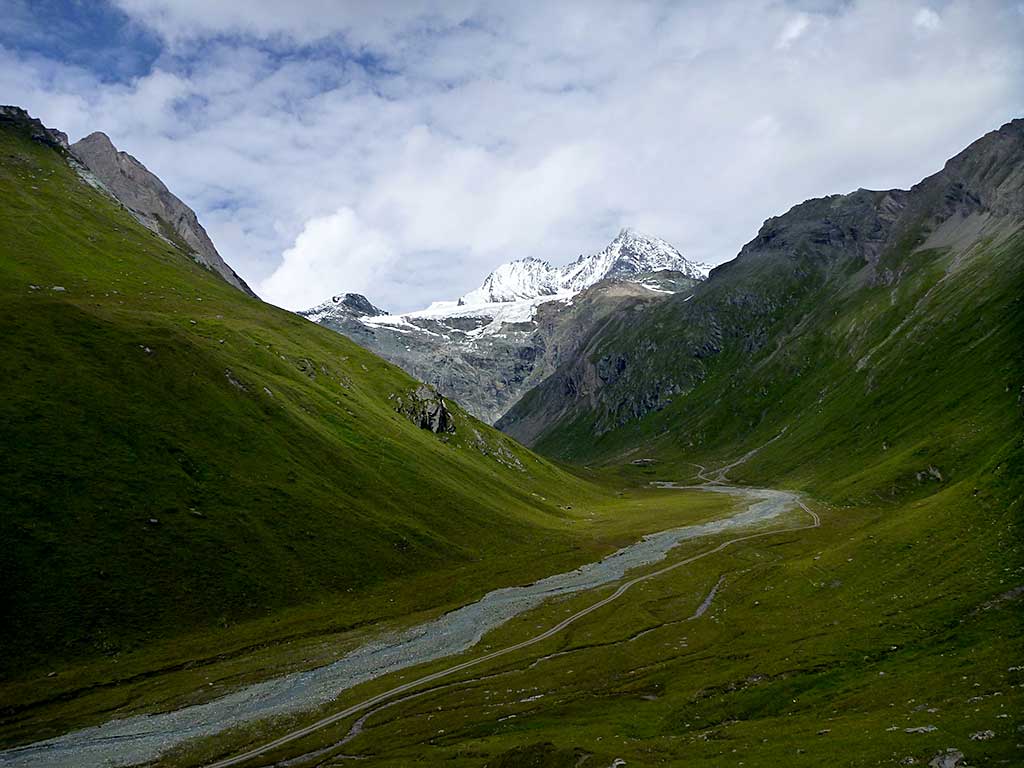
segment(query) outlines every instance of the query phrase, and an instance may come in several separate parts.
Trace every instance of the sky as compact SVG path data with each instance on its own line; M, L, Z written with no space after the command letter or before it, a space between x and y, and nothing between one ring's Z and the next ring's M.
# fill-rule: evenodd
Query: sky
M980 135L1024 113L1024 2L988 0L714 0L688 2L445 0L0 0L0 103L17 104L75 140L98 129L142 162L197 212L221 254L265 300L292 309L306 308L342 291L363 293L379 306L399 313L466 293L503 261L530 256L560 264L603 248L624 225L664 238L693 260L716 264L732 259L766 219L807 198L868 188L910 187Z

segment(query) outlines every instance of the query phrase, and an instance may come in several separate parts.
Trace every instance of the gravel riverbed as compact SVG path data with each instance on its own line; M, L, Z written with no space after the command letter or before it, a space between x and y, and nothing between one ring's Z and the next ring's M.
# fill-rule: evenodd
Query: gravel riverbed
M745 510L726 518L696 525L683 526L651 534L597 562L526 585L495 590L476 601L433 620L363 645L329 665L264 681L213 700L174 711L120 719L0 753L0 766L22 767L75 768L82 766L129 766L151 761L185 741L210 736L244 723L317 708L357 685L401 669L461 653L475 645L486 633L551 598L588 590L621 580L628 570L660 562L675 545L692 539L765 522L797 506L797 494L769 489L737 487L712 483L688 488L733 495L748 502ZM670 483L660 483L664 487L677 487Z

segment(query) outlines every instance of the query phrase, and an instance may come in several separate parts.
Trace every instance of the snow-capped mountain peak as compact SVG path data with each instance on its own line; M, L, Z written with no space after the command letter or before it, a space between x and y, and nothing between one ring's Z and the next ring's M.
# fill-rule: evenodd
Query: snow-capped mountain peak
M360 294L341 294L299 315L343 333L418 377L454 395L476 415L492 423L544 375L557 367L560 355L573 353L574 345L586 337L585 330L619 308L661 301L675 292L692 290L695 281L704 279L707 268L687 260L668 242L625 228L602 250L558 268L536 258L524 258L500 265L483 282L481 287L455 300L435 301L425 309L393 315L381 311ZM597 288L581 296L582 291L610 278L607 290Z
M476 304L513 301L558 293L558 279L559 271L546 262L530 257L503 264L486 277L480 288L461 297L464 304Z
M606 248L595 254L580 257L564 267L554 267L533 257L502 264L486 278L480 288L465 295L458 302L463 305L473 305L533 299L544 296L573 295L606 278L629 279L636 276L664 270L676 271L694 279L703 280L710 269L704 265L689 261L667 241L641 233L631 228L624 228Z

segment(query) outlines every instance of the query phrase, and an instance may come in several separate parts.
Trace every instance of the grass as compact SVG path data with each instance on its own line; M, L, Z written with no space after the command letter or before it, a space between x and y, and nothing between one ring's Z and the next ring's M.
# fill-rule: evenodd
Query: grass
M608 330L588 347L589 364L626 355L626 373L542 435L537 448L553 456L600 466L608 482L628 484L693 474L692 462L718 467L759 446L763 448L730 474L746 482L803 490L824 516L821 530L749 542L645 585L634 598L594 614L547 643L467 674L464 685L445 685L372 714L361 735L335 752L365 756L372 765L562 765L587 757L592 764L752 765L895 765L910 758L923 765L948 746L962 750L972 766L1021 762L1022 697L1020 588L1023 584L1024 451L1020 394L1024 385L1024 275L1020 268L1024 237L1019 231L962 248L921 249L920 232L910 231L877 265L902 276L893 283L869 280L868 269L854 260L822 266L806 253L793 259L741 264L687 303L657 308ZM238 731L178 752L171 764L191 765L256 744L323 713ZM486 637L488 647L507 646L606 594L598 592L547 605ZM629 418L630 398L667 382L683 390L640 419ZM350 722L272 755L287 758L338 743ZM707 617L686 621L722 574L726 578ZM393 678L344 695L337 709L394 684ZM527 411L549 394L544 385L523 398ZM721 333L717 355L701 352L716 326ZM678 556L715 544L707 540L683 547ZM651 457L654 466L631 466L630 459ZM934 732L908 733L915 726L934 726ZM991 729L992 739L971 738Z

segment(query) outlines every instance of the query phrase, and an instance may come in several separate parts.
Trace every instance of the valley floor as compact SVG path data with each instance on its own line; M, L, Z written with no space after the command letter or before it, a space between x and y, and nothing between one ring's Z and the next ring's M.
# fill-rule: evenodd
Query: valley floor
M182 745L159 760L160 765L343 765L356 756L373 765L555 766L585 764L798 765L924 765L948 748L964 753L972 765L1014 764L1024 753L1019 745L1024 706L1018 581L1024 581L1019 565L994 562L977 538L1005 538L1011 523L996 512L966 520L957 505L980 507L951 489L900 508L835 508L816 502L740 537L708 519L723 515L721 496L664 489L627 491L622 505L675 497L675 513L701 535L687 537L668 553L668 565L632 562L631 581L586 582L584 592L567 589L487 633L481 643L456 656L413 666L412 659L310 711L295 711ZM53 752L7 752L0 764L55 765ZM278 650L242 660L279 670L297 662ZM701 469L693 479L712 491L726 474ZM976 543L956 547L958 527L969 527ZM215 679L218 692L245 679L228 675ZM361 636L333 646L335 655L367 639ZM207 719L221 732L224 722L212 711ZM105 757L120 754L107 743L101 746ZM669 509L652 516L632 518L650 524ZM798 497L783 493L773 500L791 503ZM152 697L146 686L137 686L136 695ZM322 651L332 641L318 638Z
M228 711L236 720L312 707L309 697L314 691L323 702L352 684L353 670L343 667L326 680L309 681L303 670L323 667L381 635L407 638L409 626L439 624L438 616L480 596L485 589L535 581L555 571L591 562L651 531L714 520L730 512L730 500L706 494L675 494L653 489L636 488L584 498L575 510L566 505L564 527L573 532L555 551L540 542L534 552L510 552L508 557L432 574L339 601L345 605L320 604L268 620L197 635L81 665L30 676L4 685L4 740L9 747L49 738L75 729L154 712L171 712L225 699L225 695L254 684L261 691L254 696L227 696L229 708L198 713L208 729L185 717L176 721L194 736L223 730ZM355 683L417 662L405 655L411 645L400 643L396 653L364 656ZM134 751L124 746L113 753L146 757L182 739L181 734L157 733ZM52 765L56 755L46 750L0 753L0 765L12 761ZM135 743L125 732L92 734L92 743ZM381 618L351 629L343 622L363 605L364 616ZM434 659L452 651L434 648L422 638L418 649ZM269 690L263 681L284 674L285 686ZM82 752L65 753L71 764L80 764ZM622 563L616 572L603 574L603 579L617 578L628 564ZM471 637L453 641L468 646L482 628L476 627ZM508 617L504 614L491 617L492 625ZM301 697L307 700L290 703L279 699ZM151 721L143 729L155 730Z

